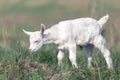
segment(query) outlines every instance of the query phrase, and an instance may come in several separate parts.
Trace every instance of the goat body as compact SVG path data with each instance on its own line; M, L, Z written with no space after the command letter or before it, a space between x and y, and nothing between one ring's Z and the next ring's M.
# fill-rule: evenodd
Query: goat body
M32 32L28 32L24 30L23 31L29 35L30 35L30 45L29 49L32 51L36 51L44 44L46 44L53 43L57 45L59 50L57 58L58 58L58 65L60 65L64 56L64 50L67 49L68 49L69 53L69 58L71 62L74 67L78 67L76 61L76 51L77 45L80 46L85 46L86 52L88 59L88 67L91 67L92 57L94 46L99 49L105 58L107 64L109 69L112 69L113 67L112 61L110 55L110 53L106 46L105 40L101 34L102 30L102 27L107 20L108 20L109 16L107 15L105 16L99 20L98 21L92 18L81 18L73 20L70 20L62 21L57 24L52 26L52 27L45 30L45 27L42 23L41 28L41 30L39 31ZM39 41L39 42L35 47L34 43L35 41ZM38 34L41 37L39 38L35 38ZM32 34L29 34L30 33Z

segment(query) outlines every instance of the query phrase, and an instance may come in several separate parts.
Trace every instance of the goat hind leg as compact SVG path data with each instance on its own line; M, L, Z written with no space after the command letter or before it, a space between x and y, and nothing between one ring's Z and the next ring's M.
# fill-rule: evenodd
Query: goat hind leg
M100 50L104 57L106 61L108 68L109 69L113 69L113 63L111 58L111 54L109 50L108 50L106 46L105 39L101 36L100 36L96 38L94 42L94 46L95 46Z

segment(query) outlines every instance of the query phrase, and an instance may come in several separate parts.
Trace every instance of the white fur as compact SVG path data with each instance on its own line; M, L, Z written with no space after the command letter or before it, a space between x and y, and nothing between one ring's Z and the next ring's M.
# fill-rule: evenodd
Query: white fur
M45 27L42 23L41 28L41 30L40 31L30 32L23 30L24 32L30 36L30 45L29 50L32 52L34 52L38 50L44 44L54 43L55 44L58 46L59 52L57 57L58 59L58 64L60 65L64 56L64 51L66 48L69 52L69 58L73 66L73 67L77 67L76 58L76 51L77 45L80 46L85 46L86 50L86 52L88 59L88 67L91 67L91 65L93 50L94 46L100 50L105 58L107 64L109 69L113 69L113 66L112 61L110 55L110 53L106 46L105 40L101 34L102 30L102 27L107 20L108 20L109 16L107 15L106 15L98 21L92 18L82 18L71 20L62 21L55 25L50 28L49 28L45 30Z

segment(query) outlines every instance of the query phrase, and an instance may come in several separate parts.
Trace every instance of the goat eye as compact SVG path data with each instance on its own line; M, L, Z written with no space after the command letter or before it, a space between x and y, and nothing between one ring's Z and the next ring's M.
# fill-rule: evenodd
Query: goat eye
M38 40L34 42L34 43L38 43Z

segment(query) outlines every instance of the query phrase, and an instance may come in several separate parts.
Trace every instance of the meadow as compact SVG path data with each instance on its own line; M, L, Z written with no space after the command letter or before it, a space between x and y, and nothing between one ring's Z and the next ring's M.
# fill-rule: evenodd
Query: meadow
M120 20L119 15L120 17L120 4L119 6L120 1L118 0L110 0L112 1L106 0L69 0L71 1L65 0L1 0L0 3L0 80L120 80L120 34L119 30ZM61 66L57 66L57 53L58 51L56 47L52 44L44 46L38 51L32 54L28 51L29 43L28 37L27 35L23 33L22 29L24 29L30 31L40 30L40 23L44 23L46 25L46 29L57 23L60 21L65 20L78 18L83 17L92 17L98 20L103 16L107 14L111 15L108 21L104 26L104 34L107 44L108 47L111 53L112 58L114 65L114 69L111 71L107 71L107 66L105 62L105 60L101 54L101 52L97 49L94 50L94 61L92 64L93 68L88 70L87 65L87 58L85 54L85 50L80 50L78 47L77 54L77 62L79 67L78 69L74 69L71 64L68 57L68 52L66 51L65 57Z

